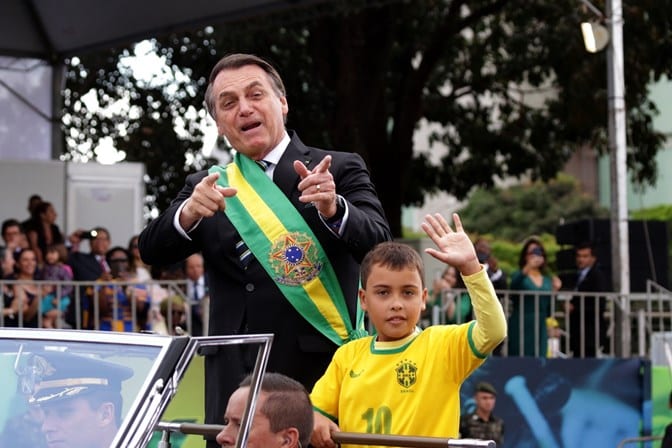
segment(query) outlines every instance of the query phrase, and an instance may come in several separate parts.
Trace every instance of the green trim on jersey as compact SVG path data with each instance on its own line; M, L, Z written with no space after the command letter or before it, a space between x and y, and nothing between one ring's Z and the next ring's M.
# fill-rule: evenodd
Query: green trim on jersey
M475 344L475 342L473 338L473 329L477 321L473 321L469 324L469 328L467 337L469 345L474 355L478 358L483 359L487 358L488 354L482 354L477 348Z

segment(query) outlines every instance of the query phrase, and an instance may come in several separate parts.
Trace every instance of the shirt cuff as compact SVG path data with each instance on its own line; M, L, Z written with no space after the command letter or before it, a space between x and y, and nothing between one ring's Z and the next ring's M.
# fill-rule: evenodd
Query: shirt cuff
M189 233L196 229L196 228L201 222L202 218L197 221L191 228L185 231L180 224L179 218L183 209L186 204L187 200L186 200L181 203L176 212L173 219L173 223L174 227L181 236L187 240L192 241L192 240L188 234Z
M347 201L340 195L337 195L336 202L337 200L337 211L335 215L330 218L326 218L319 213L318 214L323 223L328 227L331 232L340 237L342 235L348 219L349 213L349 209Z

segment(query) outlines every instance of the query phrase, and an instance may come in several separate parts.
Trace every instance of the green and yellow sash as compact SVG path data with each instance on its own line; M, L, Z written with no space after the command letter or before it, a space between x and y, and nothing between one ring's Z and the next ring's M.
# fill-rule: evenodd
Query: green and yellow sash
M348 341L367 335L363 323L363 314L357 301L356 328L352 327L343 293L334 270L325 252L309 226L290 201L254 161L237 152L233 162L224 167L214 166L208 171L221 173L217 184L224 187L233 187L237 189L237 195L226 199L226 214L250 250L295 309L320 332L339 346Z

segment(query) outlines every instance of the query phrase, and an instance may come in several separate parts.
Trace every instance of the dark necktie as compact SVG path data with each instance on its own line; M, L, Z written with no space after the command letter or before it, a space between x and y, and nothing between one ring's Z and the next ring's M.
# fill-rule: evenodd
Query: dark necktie
M246 268L250 262L253 257L251 252L243 240L239 240L235 247L236 252L240 260L243 267ZM271 163L264 160L258 160L260 161L255 161L260 168L265 172L268 168Z
M193 301L198 302L200 299L200 297L198 289L198 282L194 280L192 285L193 287Z

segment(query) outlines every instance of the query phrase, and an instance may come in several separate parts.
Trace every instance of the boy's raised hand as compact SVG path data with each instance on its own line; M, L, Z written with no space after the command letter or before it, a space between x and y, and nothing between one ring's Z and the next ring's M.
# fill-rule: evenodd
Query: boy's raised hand
M464 232L461 221L457 213L452 214L455 230L452 229L444 217L439 212L432 215L426 215L421 227L437 246L437 249L431 248L425 249L425 252L437 259L458 269L462 275L471 275L481 270L482 268L479 262L473 245L467 234Z
M340 430L338 426L333 421L316 411L314 411L314 428L311 436L310 445L319 448L337 448L338 446L331 437L331 432Z

